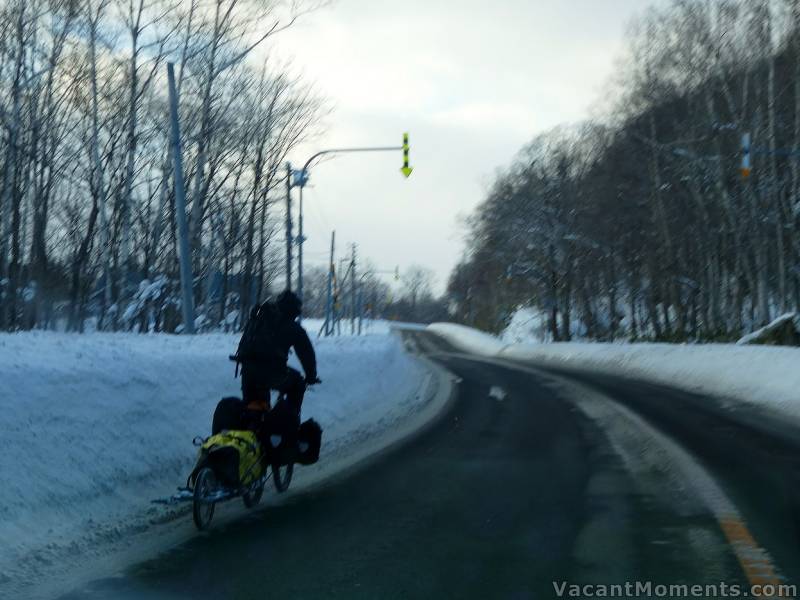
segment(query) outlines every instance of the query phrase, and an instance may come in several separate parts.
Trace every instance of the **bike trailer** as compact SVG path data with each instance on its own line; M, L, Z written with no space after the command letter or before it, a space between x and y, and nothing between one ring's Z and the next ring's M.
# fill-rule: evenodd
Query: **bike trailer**
M261 446L255 433L250 431L230 431L226 430L205 440L200 447L197 462L190 476L192 482L201 468L208 466L213 469L220 482L231 487L248 486L263 475L263 466Z

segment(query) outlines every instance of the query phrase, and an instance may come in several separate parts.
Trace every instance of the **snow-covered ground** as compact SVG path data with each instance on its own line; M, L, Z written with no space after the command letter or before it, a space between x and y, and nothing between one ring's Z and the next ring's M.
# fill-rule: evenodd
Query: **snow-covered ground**
M170 495L178 485L183 485L197 453L190 442L195 435L209 435L212 412L220 397L238 394L240 380L234 379L234 366L227 358L235 349L239 336L222 334L184 336L94 333L83 335L33 332L0 335L0 430L4 441L0 459L0 589L30 575L31 567L59 561L64 553L80 554L157 523L166 509L149 503L151 499ZM362 337L315 338L320 322L304 322L315 343L322 382L307 393L302 415L316 418L324 429L322 461L392 428L427 401L424 391L431 374L423 365L403 352L402 344L385 323L373 323Z
M433 324L428 328L466 351L492 357L515 359L562 367L572 367L638 378L679 387L691 391L716 396L725 400L741 401L778 411L789 418L800 421L800 348L714 344L700 345L601 343L508 343L497 337L469 328L452 324Z
M551 336L547 320L547 315L544 311L530 307L519 307L513 314L508 325L503 331L500 336L503 342L508 343L543 342L547 342L551 341Z

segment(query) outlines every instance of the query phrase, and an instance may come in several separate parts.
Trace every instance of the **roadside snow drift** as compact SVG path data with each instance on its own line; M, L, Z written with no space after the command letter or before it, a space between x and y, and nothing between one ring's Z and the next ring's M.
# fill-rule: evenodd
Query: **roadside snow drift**
M65 550L75 554L148 526L164 509L150 504L150 499L171 495L178 485L183 485L197 453L191 439L197 435L209 435L212 412L218 400L227 395L239 395L239 381L227 356L234 351L239 337L219 334L188 337L161 335L111 334L80 335L33 332L0 335L0 428L4 441L0 459L0 540L0 588L24 575L18 570L55 561ZM312 388L306 395L302 416L316 418L324 429L322 462L329 454L380 433L414 411L425 400L423 392L428 370L403 353L401 341L384 327L374 327L370 336L317 339L314 322L307 325L316 347L322 385Z
M489 334L455 324L433 324L428 329L445 338L458 348L486 356L536 362L540 364L585 369L648 380L726 399L746 402L776 410L793 419L800 420L800 349L796 348L715 344L701 345L580 343L508 344Z

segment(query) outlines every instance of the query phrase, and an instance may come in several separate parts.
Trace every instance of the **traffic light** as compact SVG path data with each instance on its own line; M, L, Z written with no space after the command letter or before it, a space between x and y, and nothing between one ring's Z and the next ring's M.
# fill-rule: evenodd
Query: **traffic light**
M414 168L409 166L409 153L410 149L409 142L409 134L404 132L403 139L403 166L400 170L407 179L410 176Z

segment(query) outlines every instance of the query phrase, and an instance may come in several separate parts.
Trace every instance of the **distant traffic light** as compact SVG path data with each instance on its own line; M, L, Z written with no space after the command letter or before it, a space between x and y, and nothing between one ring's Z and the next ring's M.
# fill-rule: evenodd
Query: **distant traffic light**
M750 176L752 171L751 162L751 136L749 132L742 135L742 163L740 171L743 178L746 179Z

